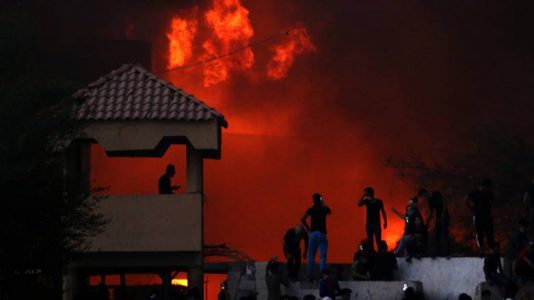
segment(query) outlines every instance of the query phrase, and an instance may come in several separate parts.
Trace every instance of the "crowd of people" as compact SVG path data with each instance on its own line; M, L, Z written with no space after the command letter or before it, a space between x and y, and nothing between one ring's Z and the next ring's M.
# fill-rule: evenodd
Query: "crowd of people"
M404 211L400 211L395 208L391 209L392 213L404 221L404 232L393 251L389 251L387 243L382 238L382 229L386 229L388 224L387 214L382 200L376 197L373 187L368 187L363 190L363 194L357 203L359 207L366 207L366 238L360 242L353 258L352 273L353 280L394 280L394 271L397 267L397 257L404 256L407 262L426 256L450 257L450 239L449 235L450 219L448 204L444 196L438 191L431 192L423 188L419 190L415 196L409 199ZM530 221L534 220L534 177L523 198L527 208L524 218L519 221L517 229L510 235L502 265L499 250L499 243L495 241L492 213L492 204L495 200L492 181L484 178L476 188L466 194L465 199L466 205L472 213L476 243L480 257L484 258L484 273L487 281L501 289L503 294L510 295L517 291L517 287L524 282L534 281L534 243L529 241L527 233ZM319 285L330 276L325 276L329 271L327 260L328 247L327 230L327 218L333 213L320 193L312 195L313 204L303 215L300 223L285 233L283 251L287 261L287 272L290 280L298 280L302 260L307 260L306 276L308 281L313 282L316 277L314 273L315 257L319 251L319 270L322 275ZM432 228L432 236L429 236L429 228ZM304 251L300 248L303 243Z

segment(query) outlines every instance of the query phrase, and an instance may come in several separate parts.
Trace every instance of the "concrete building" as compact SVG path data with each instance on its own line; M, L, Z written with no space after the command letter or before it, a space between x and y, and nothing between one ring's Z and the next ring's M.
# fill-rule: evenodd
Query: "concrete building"
M84 123L83 135L73 141L68 150L69 172L74 172L85 185L89 185L91 143L98 143L106 152L108 156L121 157L161 157L172 144L185 144L187 148L186 154L187 174L187 192L182 194L154 195L109 196L99 202L98 209L109 221L104 231L91 239L89 249L79 255L66 271L64 291L64 299L72 299L86 289L89 276L112 274L120 274L121 286L125 287L125 273L158 273L162 280L162 299L168 299L172 277L180 271L187 271L189 287L197 288L201 295L203 288L203 159L219 159L221 155L221 130L228 125L223 115L186 92L159 78L137 65L124 65L78 91L74 95L78 102L75 111L75 117Z

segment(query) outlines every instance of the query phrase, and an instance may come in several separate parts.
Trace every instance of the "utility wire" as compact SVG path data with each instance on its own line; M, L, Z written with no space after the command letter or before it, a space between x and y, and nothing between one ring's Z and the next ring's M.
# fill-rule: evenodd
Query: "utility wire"
M293 29L289 29L284 31L270 36L261 40L254 41L244 46L233 49L226 53L220 55L214 56L204 60L195 62L188 65L178 66L164 71L157 74L162 75L173 71L185 69L197 66L206 64L216 60L222 59L228 57L245 50L249 48L252 48L257 46L271 41L272 40L277 39L283 36L287 36Z

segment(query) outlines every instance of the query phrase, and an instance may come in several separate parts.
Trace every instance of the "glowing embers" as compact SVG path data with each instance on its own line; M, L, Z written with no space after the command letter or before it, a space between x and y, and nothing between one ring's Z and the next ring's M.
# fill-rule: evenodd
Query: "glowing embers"
M188 20L176 17L172 19L170 32L166 34L169 41L169 57L167 67L169 69L182 66L185 64L186 60L192 56L193 50L193 42L197 28L197 22L194 20Z
M283 39L280 43L271 48L274 53L274 55L267 66L267 76L274 80L278 80L284 78L293 64L297 56L309 52L315 52L316 48L312 42L306 28L301 27L290 30L287 34L287 38Z

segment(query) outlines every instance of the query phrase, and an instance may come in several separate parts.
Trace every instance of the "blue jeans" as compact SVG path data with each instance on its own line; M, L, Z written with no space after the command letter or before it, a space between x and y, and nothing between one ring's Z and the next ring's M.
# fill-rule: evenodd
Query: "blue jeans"
M327 266L327 258L328 242L327 238L325 234L319 231L313 231L311 233L308 245L308 257L307 270L308 276L312 276L314 266L315 262L315 257L319 247L320 253L320 271L326 270Z

